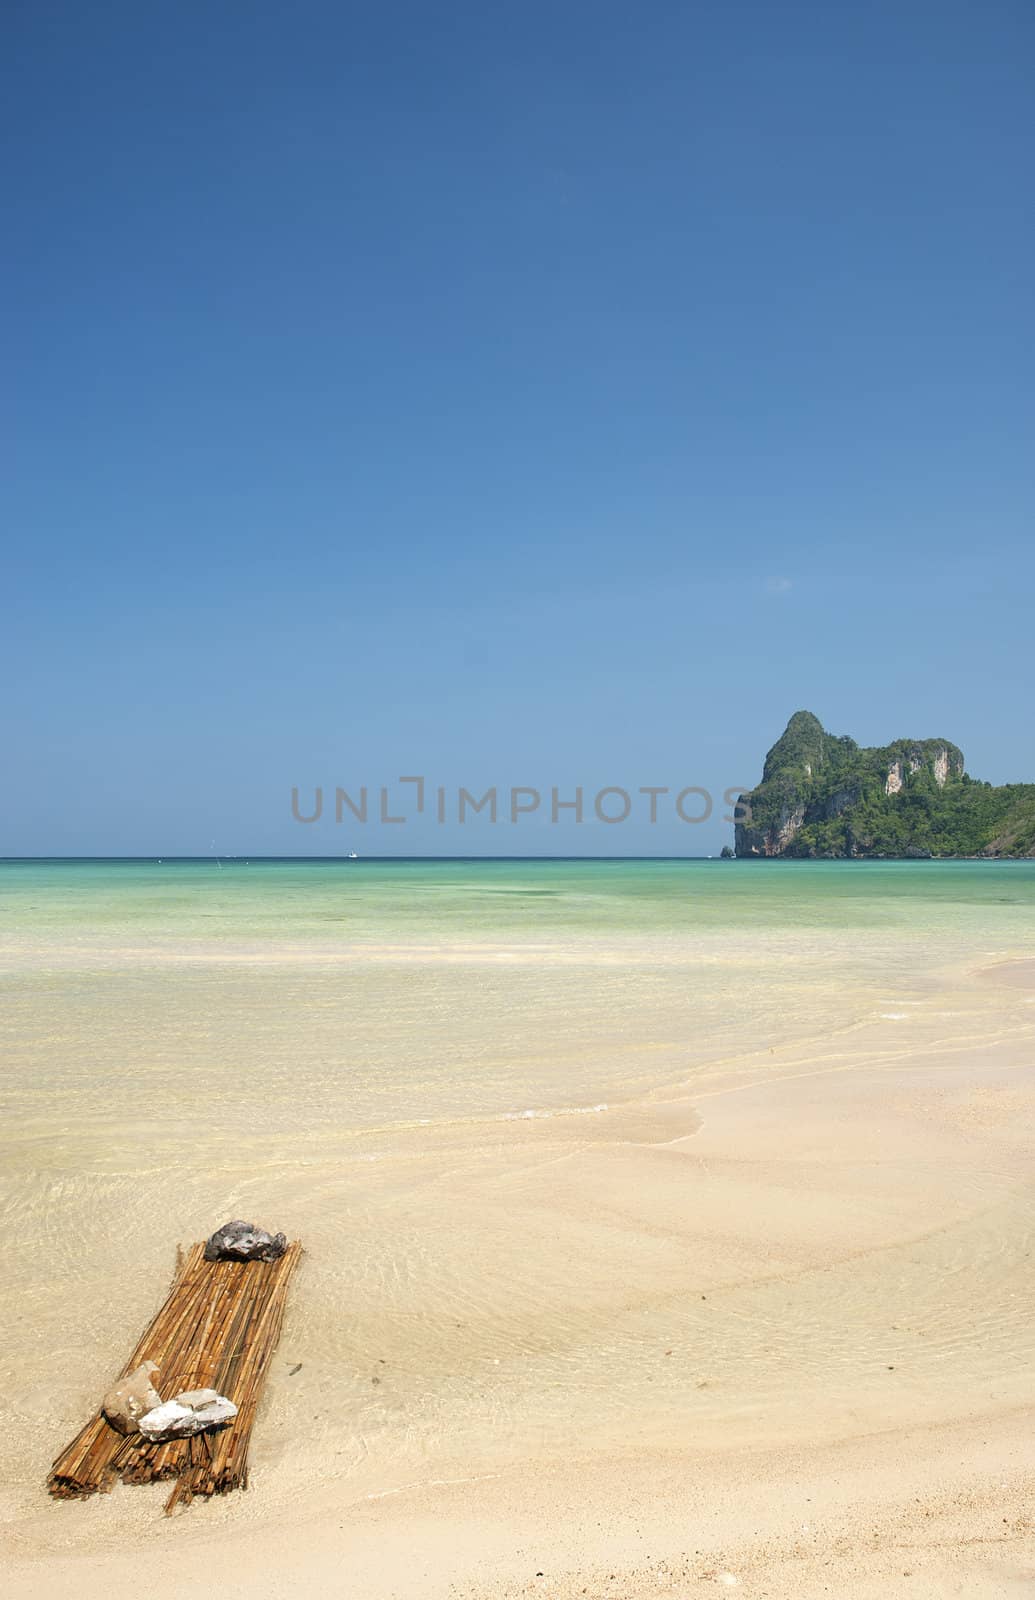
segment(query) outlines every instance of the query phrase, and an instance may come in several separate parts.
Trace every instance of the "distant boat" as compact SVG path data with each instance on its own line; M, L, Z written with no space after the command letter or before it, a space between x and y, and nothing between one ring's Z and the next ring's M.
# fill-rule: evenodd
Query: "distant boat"
M348 859L353 860L359 859L355 851L350 851L348 854Z

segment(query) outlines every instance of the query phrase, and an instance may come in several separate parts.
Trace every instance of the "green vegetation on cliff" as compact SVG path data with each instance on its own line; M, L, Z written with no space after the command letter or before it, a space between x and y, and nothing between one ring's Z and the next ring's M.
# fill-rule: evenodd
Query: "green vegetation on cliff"
M792 716L784 733L767 755L761 785L741 798L746 820L736 826L737 856L832 857L885 856L1025 856L1035 854L1035 783L996 787L970 779L959 747L944 739L900 740L882 747L860 747L853 739L828 734L813 714L801 710Z

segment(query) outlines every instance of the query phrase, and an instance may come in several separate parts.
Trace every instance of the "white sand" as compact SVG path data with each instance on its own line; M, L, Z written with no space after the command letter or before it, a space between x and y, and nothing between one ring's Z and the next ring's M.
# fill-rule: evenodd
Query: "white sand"
M724 1588L752 1596L1008 1596L1034 1593L1035 1201L1035 1007L1019 963L975 974L919 1006L828 1039L718 1064L686 1087L588 1116L412 1132L426 1178L400 1185L407 1142L337 1187L325 1147L314 1154L316 1180L293 1160L262 1188L277 1223L305 1233L308 1250L255 1436L252 1490L163 1519L164 1490L121 1489L87 1503L50 1503L41 1488L49 1458L88 1411L116 1325L125 1345L157 1292L139 1270L83 1336L55 1337L54 1304L41 1289L8 1347L8 1438L16 1471L2 1498L5 1593L16 1599L73 1593L85 1600L135 1594L146 1584L171 1597L211 1588L228 1597L344 1595L387 1597L689 1596ZM363 1296L341 1277L358 1239L369 1253ZM377 1235L392 1229L394 1274L378 1281ZM198 1180L198 1214L218 1203Z

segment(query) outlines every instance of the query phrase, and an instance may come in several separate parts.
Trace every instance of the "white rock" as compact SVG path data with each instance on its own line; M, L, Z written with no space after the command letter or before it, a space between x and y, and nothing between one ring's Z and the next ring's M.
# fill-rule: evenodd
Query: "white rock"
M201 1428L214 1427L230 1421L238 1415L237 1405L225 1397L213 1393L212 1397L192 1404L191 1408ZM182 1396L178 1403L184 1404Z
M189 1436L229 1421L237 1415L238 1408L232 1401L210 1389L183 1392L174 1399L157 1407L139 1419L139 1432L153 1442Z
M226 1404L232 1404L223 1397L216 1391L210 1388L204 1388L188 1391L181 1391L172 1398L181 1405L197 1409L218 1401L222 1401Z
M147 1440L154 1441L190 1435L198 1430L196 1416L191 1408L182 1406L175 1401L169 1401L151 1410L139 1419L139 1431Z

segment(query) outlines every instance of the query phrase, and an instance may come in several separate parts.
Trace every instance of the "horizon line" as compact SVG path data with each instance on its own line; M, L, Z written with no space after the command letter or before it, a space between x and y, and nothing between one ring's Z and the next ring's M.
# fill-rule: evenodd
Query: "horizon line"
M149 854L84 854L0 855L0 864L20 862L85 861L166 863L177 862L312 862L354 865L361 862L416 861L499 861L522 860L544 861L557 860L572 861L651 860L666 861L719 859L719 855L559 855L488 855L423 854L363 855L275 855L224 853L199 855Z

